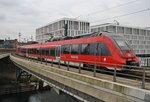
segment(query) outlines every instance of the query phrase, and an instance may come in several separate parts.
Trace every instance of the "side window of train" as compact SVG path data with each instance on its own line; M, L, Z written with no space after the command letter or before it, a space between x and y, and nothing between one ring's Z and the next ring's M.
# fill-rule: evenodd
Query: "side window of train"
M30 54L32 54L32 49L30 49Z
M90 55L96 55L97 53L97 43L91 43L90 46Z
M30 49L30 54L32 54L32 49Z
M28 53L31 54L31 49L30 50L29 48Z
M46 49L45 54L45 55L49 55L49 49Z
M33 54L36 54L36 49L34 47L33 52Z
M70 54L70 45L63 45L63 54Z
M26 49L24 49L24 53L26 53Z
M32 54L32 49L29 49L29 53Z
M71 46L71 54L79 54L79 44L74 44L72 45Z
M36 54L39 54L39 49L37 49L36 52Z
M42 53L43 56L45 53L45 49L41 49Z
M53 47L50 51L50 55L53 56L55 56L55 49Z
M81 44L81 54L89 55L90 53L90 44Z
M111 54L106 44L104 43L99 43L98 46L98 55L103 56L110 56Z
M37 54L37 49L35 49L34 53Z
M34 54L34 49L32 49L32 54Z
M42 53L42 49L40 47L39 52L40 56Z

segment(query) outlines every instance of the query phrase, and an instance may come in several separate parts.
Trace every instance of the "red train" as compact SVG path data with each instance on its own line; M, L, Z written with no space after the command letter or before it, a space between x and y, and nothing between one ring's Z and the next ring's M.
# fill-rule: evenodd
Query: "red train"
M76 38L65 40L49 42L44 43L34 44L22 46L18 46L16 52L18 54L24 56L36 58L41 59L48 59L48 60L52 59L55 61L61 61L61 63L65 63L67 61L72 62L70 63L75 64L82 63L82 65L91 65L95 64L98 66L103 66L109 69L113 69L115 67L119 70L121 70L125 68L124 65L139 65L139 61L134 52L131 48L126 42L123 37L119 35L107 34L98 33L96 34L91 34L83 36L77 36Z

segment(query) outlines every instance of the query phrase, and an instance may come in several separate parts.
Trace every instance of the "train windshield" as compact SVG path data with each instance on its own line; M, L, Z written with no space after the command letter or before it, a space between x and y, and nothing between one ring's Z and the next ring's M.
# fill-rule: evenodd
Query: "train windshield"
M116 37L117 36L113 37L114 40L121 50L131 50L131 48L126 41L122 36L118 36Z

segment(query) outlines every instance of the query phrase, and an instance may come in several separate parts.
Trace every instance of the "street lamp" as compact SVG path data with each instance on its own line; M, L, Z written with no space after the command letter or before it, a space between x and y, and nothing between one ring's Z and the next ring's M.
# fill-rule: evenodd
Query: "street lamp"
M119 23L117 20L114 20L116 27L116 33L117 35L117 30Z

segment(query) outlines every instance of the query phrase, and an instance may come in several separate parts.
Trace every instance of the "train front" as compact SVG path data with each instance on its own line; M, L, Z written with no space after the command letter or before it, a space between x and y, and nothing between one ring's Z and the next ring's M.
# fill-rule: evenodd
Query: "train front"
M139 66L139 60L137 56L135 54L133 50L124 38L123 36L117 35L113 35L115 36L111 36L114 41L116 45L120 51L121 56L126 60L126 65L131 66Z

